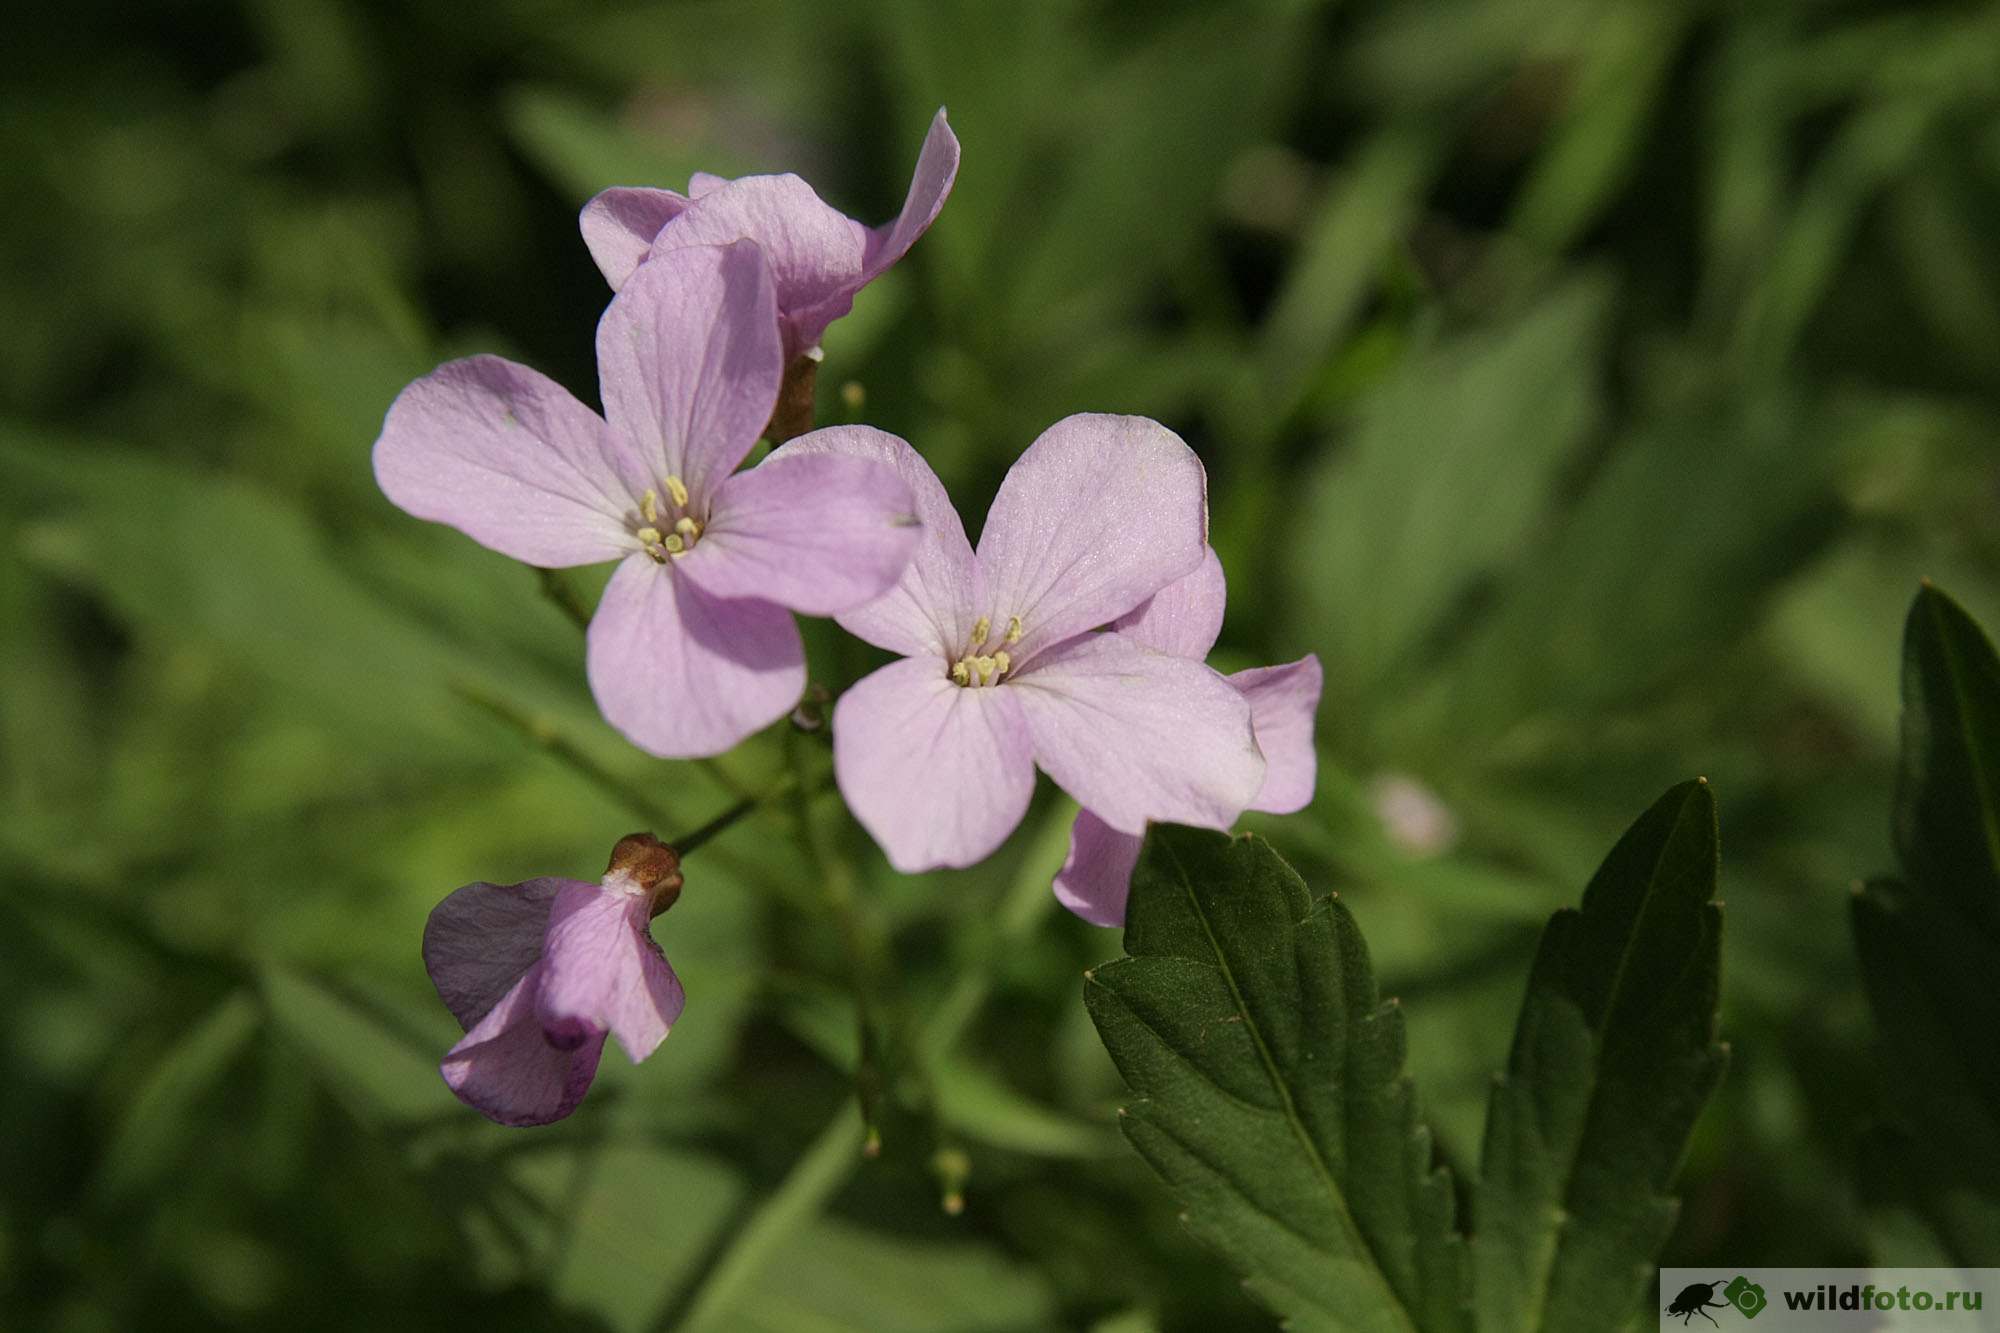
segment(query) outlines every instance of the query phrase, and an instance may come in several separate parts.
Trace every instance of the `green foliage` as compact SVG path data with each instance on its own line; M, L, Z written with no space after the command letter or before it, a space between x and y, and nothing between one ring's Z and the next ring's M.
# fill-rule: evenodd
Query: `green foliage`
M577 207L607 184L684 185L687 171L800 171L832 205L872 223L895 215L924 124L947 105L966 160L938 224L827 338L820 420L864 419L915 442L974 521L1020 448L1069 411L1140 411L1170 424L1202 454L1231 604L1217 662L1231 668L1319 653L1328 671L1314 806L1248 823L1364 922L1439 1160L1473 1165L1534 935L1668 774L1705 772L1728 794L1732 1070L1691 1142L1668 1262L1745 1265L1937 1254L2000 1262L1979 1147L1989 1115L1984 934L1935 928L1992 909L1978 864L1967 764L1944 757L1893 840L1895 626L1922 575L2000 624L2000 262L1995 13L1964 5L1662 4L1646 0L1222 0L1149 6L961 0L489 6L189 0L171 6L69 5L11 25L0 119L0 881L0 1326L658 1328L705 1308L717 1326L1236 1328L1260 1319L1114 1131L1121 1083L1074 991L1105 942L1050 903L1072 811L1045 792L1020 835L982 867L898 877L825 799L828 850L845 863L880 1036L882 1157L844 1115L857 1061L851 960L784 811L761 812L703 850L660 933L691 998L665 1050L638 1070L611 1055L582 1114L545 1134L509 1134L470 1117L439 1084L435 1060L456 1033L424 977L416 944L429 907L467 880L595 872L619 835L686 831L787 771L787 747L762 737L711 766L650 761L598 720L574 628L516 564L392 509L374 487L367 449L397 389L447 357L513 355L592 398L591 332L609 294L576 236ZM813 678L836 691L872 666L868 650L809 621ZM1858 973L1842 886L1903 844L1905 881L1861 894ZM1956 1080L1865 1079L1882 1043ZM939 1150L963 1154L965 1213L940 1212ZM1418 1175L1388 1173L1359 1217L1392 1218ZM1928 687L1919 716L1948 736L1967 710Z
M1334 1330L1594 1330L1638 1305L1675 1215L1667 1191L1696 1119L1722 1074L1726 1052L1713 1041L1721 949L1715 809L1705 781L1672 789L1624 835L1585 890L1581 909L1561 909L1548 923L1531 973L1508 1068L1493 1092L1468 1244L1455 1227L1451 1178L1435 1161L1403 1062L1403 1012L1379 994L1359 928L1333 895L1316 896L1263 840L1166 827L1152 831L1134 879L1124 958L1088 973L1086 1002L1110 1053L1138 1099L1126 1110L1125 1133L1186 1205L1188 1226L1243 1274L1247 1289L1294 1328Z
M1854 895L1852 919L1865 984L1888 1053L1888 1103L1895 1120L1871 1134L1861 1150L1864 1181L1877 1202L1909 1209L1926 1222L1955 1262L1977 1264L2000 1244L2000 1056L1992 1037L2000 1027L2000 998L1991 982L2000 959L2000 657L1977 623L1944 593L1927 586L1915 597L1904 632L1903 752L1895 803L1896 844L1905 879L1871 881Z

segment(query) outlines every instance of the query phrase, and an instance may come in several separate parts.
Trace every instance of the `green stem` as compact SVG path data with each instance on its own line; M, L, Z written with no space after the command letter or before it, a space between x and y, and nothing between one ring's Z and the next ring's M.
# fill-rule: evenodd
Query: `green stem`
M578 773L652 827L671 827L680 821L642 792L608 770L562 735L549 720L530 714L482 684L462 679L451 682L452 692L517 730L528 740Z
M796 779L788 776L768 792L760 796L744 795L722 813L698 828L678 839L669 841L668 845L684 858L761 806L789 794L796 784Z
M569 619L580 629L587 630L593 616L593 608L587 606L558 570L537 567L535 571L544 594Z
M684 1303L676 1303L684 1313L676 1320L671 1309L661 1325L693 1333L697 1330L734 1326L727 1318L745 1286L756 1279L789 1235L815 1218L853 1171L863 1140L863 1127L855 1105L845 1104L793 1166L781 1184L756 1210L728 1247L718 1257Z
M848 968L855 1005L857 1037L857 1059L854 1076L858 1108L865 1131L864 1150L870 1157L880 1153L879 1112L884 1086L874 991L871 941L856 906L853 871L844 854L823 833L812 811L813 788L808 775L809 749L795 731L786 738L794 768L794 817L816 881L821 885L823 903L835 925Z

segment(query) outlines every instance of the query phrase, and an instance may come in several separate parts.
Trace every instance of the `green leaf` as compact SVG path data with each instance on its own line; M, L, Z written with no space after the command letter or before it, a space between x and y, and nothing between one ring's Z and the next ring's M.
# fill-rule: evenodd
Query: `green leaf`
M1152 831L1134 876L1125 939L1128 956L1087 973L1086 1002L1105 1044L1138 1098L1125 1114L1126 1135L1185 1201L1189 1228L1229 1259L1255 1297L1300 1330L1449 1330L1469 1328L1466 1255L1453 1226L1454 1201L1447 1172L1433 1168L1430 1132L1418 1120L1403 1062L1402 1015L1379 996L1362 939L1346 909L1331 894L1317 897L1262 839L1159 826Z
M254 997L242 991L231 993L169 1048L126 1104L100 1158L95 1186L105 1200L125 1200L153 1187L181 1162L205 1123L200 1113L258 1029L259 1013Z
M1902 749L1895 808L1895 838L1898 855L1908 875L1926 895L1951 904L1971 922L1990 932L2000 929L2000 658L1981 628L1950 598L1928 584L1917 594L1906 623L1904 647Z
M1655 1257L1672 1226L1677 1204L1666 1194L1695 1120L1724 1070L1727 1049L1713 1040L1720 971L1720 911L1713 902L1719 855L1714 802L1705 780L1675 786L1626 832L1586 888L1581 908L1556 912L1544 931L1517 1026L1509 1066L1491 1096L1480 1186L1473 1195L1473 1263L1483 1330L1598 1330L1622 1323L1653 1279Z

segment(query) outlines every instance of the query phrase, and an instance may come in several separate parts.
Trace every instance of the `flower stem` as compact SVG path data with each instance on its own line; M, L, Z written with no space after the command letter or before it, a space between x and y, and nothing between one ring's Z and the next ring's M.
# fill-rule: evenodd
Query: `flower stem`
M535 571L544 594L569 619L581 630L587 630L593 614L593 608L587 606L558 570L536 567Z
M452 692L519 731L524 737L580 774L634 815L655 826L668 827L678 821L645 794L608 770L559 732L551 721L531 714L482 684L460 678L451 683Z
M684 858L758 808L789 794L796 785L796 779L788 775L769 791L760 795L743 795L725 811L693 831L668 843Z
M855 1003L857 1055L854 1077L857 1101L865 1133L863 1150L870 1157L880 1152L879 1113L885 1085L874 986L873 947L855 902L853 869L842 852L823 833L812 811L812 787L807 771L809 750L804 737L794 731L787 738L796 777L793 787L794 816L804 848L822 890L822 900L835 925L847 965Z

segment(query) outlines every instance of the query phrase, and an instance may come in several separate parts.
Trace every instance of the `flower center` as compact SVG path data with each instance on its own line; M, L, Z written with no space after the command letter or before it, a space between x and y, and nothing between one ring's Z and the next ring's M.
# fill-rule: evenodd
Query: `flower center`
M703 524L686 511L691 496L685 484L679 477L669 475L662 482L669 505L662 507L660 492L649 488L640 500L641 523L633 533L655 563L665 564L672 557L683 555L695 545L703 530Z
M981 616L974 624L967 651L950 667L949 677L961 687L980 688L1000 683L1012 668L1011 655L1003 648L989 653L984 650L992 630L991 617ZM1007 646L1017 643L1023 635L1022 622L1017 615L1009 618L1003 641Z

